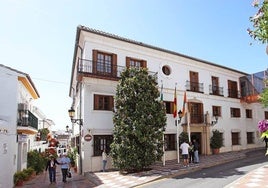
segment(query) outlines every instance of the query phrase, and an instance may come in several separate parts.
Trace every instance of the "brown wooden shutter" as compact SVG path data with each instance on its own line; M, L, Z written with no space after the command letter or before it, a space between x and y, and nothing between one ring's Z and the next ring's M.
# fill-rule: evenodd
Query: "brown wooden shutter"
M95 95L94 93L94 110L98 110L98 95Z
M110 96L109 99L109 110L112 110L114 105L114 103L113 105L114 101L113 96Z
M97 50L93 50L92 56L93 60L92 59L92 64L93 70L92 68L92 73L96 73L96 69L97 65L96 67L97 63L97 59L98 51Z
M126 67L129 68L130 66L130 60L131 58L130 57L126 57Z
M115 77L119 77L120 75L117 76L117 54L112 54L112 75Z
M144 60L140 61L142 62L142 66L143 68L147 68L147 61Z

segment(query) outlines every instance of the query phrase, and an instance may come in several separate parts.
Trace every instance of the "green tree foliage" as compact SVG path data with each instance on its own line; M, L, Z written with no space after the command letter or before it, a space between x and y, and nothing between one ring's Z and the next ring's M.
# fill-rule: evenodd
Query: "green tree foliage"
M248 28L248 32L251 37L255 40L257 40L263 43L268 43L268 1L266 0L254 0L252 4L257 10L256 14L254 16L250 17L250 23L251 21L253 25L253 29Z
M113 135L114 139L111 148L110 156L112 156L115 167L121 171L131 172L144 170L157 161L160 160L163 154L163 134L166 124L166 115L164 105L159 99L160 94L157 85L156 77L152 75L149 75L147 69L139 69L131 68L125 70L122 74L117 87L115 99L115 111L113 119L114 125Z
M47 135L49 134L49 130L46 128L41 129L39 130L41 138L42 141L46 141L47 139Z
M260 94L260 100L264 107L268 107L268 88L263 89L265 90Z

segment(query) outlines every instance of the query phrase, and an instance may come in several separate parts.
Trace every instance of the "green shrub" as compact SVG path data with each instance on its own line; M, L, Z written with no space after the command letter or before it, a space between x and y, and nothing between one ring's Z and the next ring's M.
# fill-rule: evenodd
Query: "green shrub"
M41 153L40 153L36 151L32 151L28 152L27 166L29 169L29 167L33 168L36 173L36 174L40 174L39 173L44 171L46 164L47 159L44 154L43 156Z
M15 186L21 179L23 181L27 176L25 172L21 171L17 171L17 173L16 171L13 177L13 179Z
M210 145L212 149L218 149L222 147L223 145L223 141L222 134L217 130L213 130L212 133L212 137L210 139Z
M23 172L28 176L26 177L31 177L32 173L33 175L34 169L31 167L28 168L23 170Z
M67 156L70 160L71 161L71 165L74 167L75 166L76 156L78 152L77 153L77 148L72 148L72 150L69 150L67 154Z

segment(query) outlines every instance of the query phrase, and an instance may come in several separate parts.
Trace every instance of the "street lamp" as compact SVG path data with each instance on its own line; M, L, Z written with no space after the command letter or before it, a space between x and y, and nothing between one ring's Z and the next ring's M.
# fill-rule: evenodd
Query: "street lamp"
M178 123L180 123L182 118L183 114L181 110L179 110L178 114L179 120L178 118Z
M74 119L75 113L75 111L72 106L68 111L69 115L70 118L72 123L76 123L80 125L83 125L83 120L81 119Z
M81 135L82 137L81 132L81 127L83 124L83 119L74 119L75 113L75 111L72 106L68 111L70 119L71 119L71 121L73 124L76 123L79 125L79 146L78 150L79 152L80 170L80 174L82 174L82 157L81 150L82 152L81 145L82 147L81 140L82 142ZM66 127L67 129L67 126Z
M217 125L218 120L218 116L217 115L213 117L216 119L211 121L211 125L214 126L216 123Z
M218 123L218 115L217 114L213 116L214 118L215 119L210 121L212 122L210 122L209 114L208 111L205 115L205 121L206 125L214 126L215 125Z
M70 126L66 125L66 130L67 134L69 131L69 127Z

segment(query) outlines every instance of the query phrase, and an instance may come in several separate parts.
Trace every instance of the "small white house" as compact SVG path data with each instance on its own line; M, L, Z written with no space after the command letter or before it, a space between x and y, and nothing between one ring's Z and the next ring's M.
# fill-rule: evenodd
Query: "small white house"
M0 64L0 83L1 87L0 98L0 140L1 166L3 170L0 171L0 187L13 187L13 176L15 172L27 168L27 152L31 150L31 146L34 147L34 142L38 129L38 118L33 113L33 102L40 97L38 92L29 75L22 72Z

